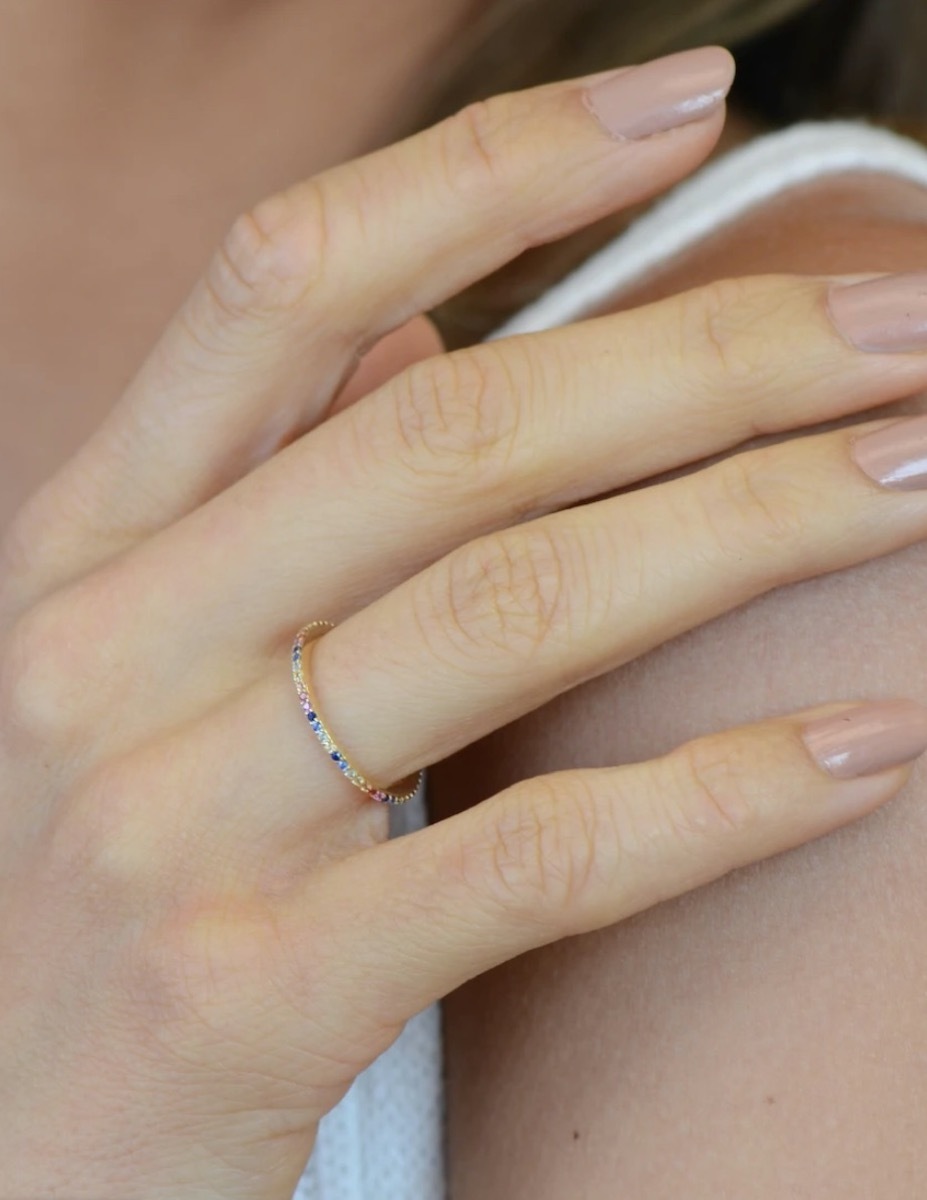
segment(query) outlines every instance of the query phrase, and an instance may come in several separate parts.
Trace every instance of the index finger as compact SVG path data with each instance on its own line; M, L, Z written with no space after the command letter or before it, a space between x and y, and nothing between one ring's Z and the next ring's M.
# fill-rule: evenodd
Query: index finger
M11 532L21 602L61 585L186 514L322 417L361 353L383 335L533 246L555 239L612 211L652 196L692 170L710 152L723 124L723 101L733 77L733 59L720 47L706 47L628 69L477 102L446 121L389 148L343 165L264 200L234 223L203 277L115 409L77 456L26 507Z

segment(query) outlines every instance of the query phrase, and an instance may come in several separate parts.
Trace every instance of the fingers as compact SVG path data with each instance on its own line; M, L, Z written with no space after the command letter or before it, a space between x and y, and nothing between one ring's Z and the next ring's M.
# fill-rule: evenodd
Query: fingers
M746 452L679 479L539 519L471 542L347 620L315 643L309 666L322 719L359 769L382 786L441 758L580 683L615 667L777 586L844 567L923 538L927 530L927 417L841 430Z
M270 631L288 631L306 620L305 597L334 618L361 606L471 537L716 454L755 436L827 420L878 405L927 387L927 352L865 352L849 341L830 315L830 296L841 292L841 281L776 276L725 280L623 314L429 359L392 379L335 421L328 422L174 530L170 551L180 561L206 553L213 565L192 583L187 603L208 613L217 644L256 643ZM265 588L250 613L233 612L221 602L229 590L240 593L252 579L279 578L285 560L289 585ZM888 278L879 286L906 289L911 310L927 321L924 276ZM217 524L242 530L232 558L211 531ZM175 573L180 569L165 562L157 569Z
M927 534L927 467L918 474L904 463L927 463L927 418L871 423L749 451L684 477L541 518L468 543L309 644L302 663L324 723L353 766L382 788L444 757L586 680L608 671L774 587L847 566L911 543ZM273 801L254 818L285 833L305 818L306 805L353 792L305 729L289 675L289 639L255 662L239 647L188 646L186 662L174 657L177 634L157 633L154 622L125 631L112 612L144 610L159 576L113 571L108 593L60 594L38 607L5 654L17 728L32 728L35 744L63 744L87 765L221 705L250 686L263 696L247 725L224 731L215 746L235 745L244 760L264 762L273 746L273 767L264 788ZM231 811L254 807L247 775L227 801ZM131 703L144 685L146 705ZM238 595L233 604L243 613L248 600ZM312 596L302 597L313 618Z
M692 170L708 154L723 124L723 99L733 76L733 59L721 48L708 48L605 77L545 87L477 104L422 134L316 177L262 203L237 221L197 287L101 430L47 488L29 516L29 540L45 545L31 554L32 576L47 590L177 519L321 417L363 350L389 331L537 243L552 240L621 207L652 196Z
M305 887L288 913L296 960L315 962L313 911L327 913L324 972L330 972L331 1002L376 1024L401 1021L474 976L536 946L607 925L708 882L737 867L791 848L863 815L893 796L908 778L907 763L927 748L927 710L911 701L836 705L700 738L654 761L616 768L564 772L524 782L448 820L343 861Z
M531 515L711 455L755 435L863 409L927 386L927 354L909 349L882 354L854 346L830 316L831 280L778 277L722 281L626 314L425 361L291 446L213 501L86 584L92 606L104 612L115 589L125 612L138 606L165 653L144 668L177 704L180 674L190 687L223 685L212 664L221 659L238 672L229 685L265 672L267 658L307 620L320 614L336 619L361 607L463 542ZM111 653L128 667L144 648L131 630L116 627L104 636L123 640ZM911 289L910 312L920 314L917 276L883 278L878 286ZM177 591L163 581L182 579L185 621L177 623Z
M927 417L893 422L874 422L745 452L686 476L527 522L468 542L337 626L308 648L304 661L326 724L362 774L384 786L465 746L559 694L777 586L832 571L908 545L927 535L927 478L910 473L902 490L876 465L868 475L858 460L868 444L865 434L888 428L895 456L916 463L927 458ZM185 575L154 556L103 572L49 599L18 626L6 661L18 665L19 724L35 726L37 741L62 728L83 757L117 751L166 727L196 718L242 688L268 680L286 705L296 701L285 669L292 636L282 636L269 652L234 633L263 602L269 578L258 573L217 594L214 608L198 608L192 582L185 584L183 621L178 621L172 581ZM235 526L216 523L200 537L201 554L188 567L211 581L247 540L248 521L255 541L261 536L260 519L244 507ZM288 591L296 630L305 620L327 615L284 544L271 590ZM275 738L273 722L265 734L278 749L282 773L289 774L289 739ZM275 818L288 824L293 813L282 797ZM143 625L118 619L125 612L145 614ZM131 702L140 685L146 690L144 707ZM305 754L301 736L292 753Z

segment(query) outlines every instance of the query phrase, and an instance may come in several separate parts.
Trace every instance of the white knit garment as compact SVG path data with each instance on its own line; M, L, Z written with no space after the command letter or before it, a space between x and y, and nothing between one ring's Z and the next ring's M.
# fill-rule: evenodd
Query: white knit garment
M546 329L580 319L661 263L773 195L810 179L851 171L871 171L905 178L927 187L927 151L917 143L860 121L808 122L757 139L712 162L672 190L624 232L537 301L506 323L493 337ZM315 1150L297 1190L295 1200L444 1200L442 1077L439 1007L435 1005L411 1021L395 1044L358 1078L340 1104L322 1121ZM394 835L415 831L426 819L423 799L417 799L396 810Z

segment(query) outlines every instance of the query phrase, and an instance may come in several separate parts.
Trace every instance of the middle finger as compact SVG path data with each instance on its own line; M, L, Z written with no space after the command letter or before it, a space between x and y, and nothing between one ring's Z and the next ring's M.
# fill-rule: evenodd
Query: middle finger
M582 682L604 673L776 586L845 566L904 545L927 533L927 417L877 422L749 451L676 480L557 514L468 543L323 636L303 659L323 720L350 763L382 787L460 749ZM288 677L286 656L279 653L258 682L182 736L170 758L187 788L198 772L208 778L195 803L184 802L185 821L213 842L226 829L225 850L239 865L251 856L259 868L289 876L306 865L375 841L386 832L382 810L345 782L306 728Z
M927 277L911 274L833 291L829 279L773 277L721 281L632 311L541 334L501 341L420 364L293 444L182 521L45 602L70 620L79 599L84 613L112 613L114 592L121 610L145 613L146 638L112 621L73 640L72 658L61 664L69 679L97 678L99 685L81 700L82 715L116 711L125 725L106 721L110 747L138 734L132 720L157 724L159 709L179 723L263 675L269 653L275 653L310 618L343 619L463 542L535 515L706 457L755 436L860 411L927 387L927 354L917 350L927 331ZM143 677L149 701L142 715L120 701L121 691ZM885 288L904 320L886 329ZM100 678L101 657L118 666ZM859 334L868 311L872 337Z
M725 280L625 313L479 347L420 363L299 441L115 567L131 598L144 605L149 628L168 627L157 669L176 706L179 668L220 653L230 665L229 685L240 686L243 664L260 673L267 655L310 617L344 618L468 539L722 452L754 436L829 420L886 403L927 386L927 309L927 274L846 286L837 281L780 276ZM876 324L885 318L877 300L888 288L909 316L906 338L880 330L884 352L846 327L847 297L859 310L868 293ZM177 598L163 580L184 577L183 624L176 622Z

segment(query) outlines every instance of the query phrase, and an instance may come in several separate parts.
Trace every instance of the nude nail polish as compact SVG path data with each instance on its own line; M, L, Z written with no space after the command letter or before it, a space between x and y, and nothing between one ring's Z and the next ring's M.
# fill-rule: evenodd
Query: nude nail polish
M851 455L866 474L884 487L899 490L927 489L927 416L917 416L899 420L855 439L851 445Z
M809 723L802 731L802 738L812 756L827 773L838 779L849 779L872 775L912 762L927 750L927 709L913 701L895 700L867 703Z
M590 87L584 97L586 105L610 135L620 139L637 140L706 118L721 105L734 80L735 64L730 53L722 47L710 46L666 56L612 75Z
M892 275L850 284L833 284L829 290L828 305L832 321L840 333L857 349L872 352L894 353L927 350L927 272Z

